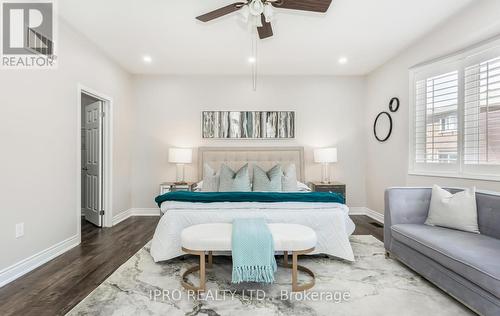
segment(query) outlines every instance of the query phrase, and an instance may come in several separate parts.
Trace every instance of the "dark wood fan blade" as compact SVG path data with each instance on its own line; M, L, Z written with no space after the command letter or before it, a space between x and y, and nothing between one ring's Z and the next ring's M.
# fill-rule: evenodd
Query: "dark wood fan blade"
M259 36L260 39L264 39L273 36L273 32L272 28L271 23L267 22L266 21L264 14L261 14L262 27L257 27L258 32Z
M306 11L319 12L325 13L328 10L332 0L280 0L271 4L277 8L289 9Z
M195 18L203 22L207 22L221 17L241 9L242 6L246 4L247 3L241 2L237 2L218 9L205 14L197 17Z

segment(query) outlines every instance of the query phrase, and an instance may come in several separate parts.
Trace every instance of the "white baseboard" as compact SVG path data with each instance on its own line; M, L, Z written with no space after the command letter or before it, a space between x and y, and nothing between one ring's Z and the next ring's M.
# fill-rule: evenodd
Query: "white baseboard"
M19 262L0 271L0 287L1 287L11 282L25 274L33 270L69 250L80 244L80 240L79 235L75 235L52 246Z
M112 226L114 226L125 220L131 216L131 209L128 209L114 216L113 215Z
M131 211L132 212L132 216L160 216L160 209L156 208L132 208Z
M384 224L384 214L382 214L376 211L370 209L366 207L350 207L349 215L364 215L369 217L375 220L380 223Z
M160 216L160 210L157 208L131 208L114 216L113 219L113 226L114 226L130 217L135 216Z
M383 224L384 222L384 214L378 212L368 208L366 208L366 215L371 218Z
M349 215L366 215L366 207L349 207Z

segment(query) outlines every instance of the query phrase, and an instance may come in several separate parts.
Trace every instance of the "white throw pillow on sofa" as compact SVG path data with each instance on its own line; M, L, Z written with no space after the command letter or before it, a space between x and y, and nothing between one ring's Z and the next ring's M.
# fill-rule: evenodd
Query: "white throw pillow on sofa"
M453 194L434 184L432 191L429 213L425 225L440 226L475 233L479 233L477 214L477 208L475 194L475 188L469 189Z

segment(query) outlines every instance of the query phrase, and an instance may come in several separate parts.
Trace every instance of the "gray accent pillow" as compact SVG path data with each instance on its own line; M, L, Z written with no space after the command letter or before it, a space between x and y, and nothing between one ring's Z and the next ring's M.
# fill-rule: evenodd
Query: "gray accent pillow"
M207 164L205 163L203 167L204 168L203 175L203 182L202 186L201 191L206 192L217 192L219 189L220 175L211 167Z
M475 188L466 190L453 194L443 189L436 185L434 185L432 191L430 206L428 215L425 225L440 226L475 233L479 233L476 201L475 194Z
M289 165L283 169L282 182L282 191L287 192L295 192L299 191L298 186L297 179L296 168L295 164L291 164Z
M219 192L246 192L251 191L250 180L249 175L248 164L246 164L236 172L235 172L225 164L222 164L220 174Z
M255 165L253 172L253 191L278 192L282 192L282 179L283 173L280 165L276 165L267 172L266 172L259 167Z

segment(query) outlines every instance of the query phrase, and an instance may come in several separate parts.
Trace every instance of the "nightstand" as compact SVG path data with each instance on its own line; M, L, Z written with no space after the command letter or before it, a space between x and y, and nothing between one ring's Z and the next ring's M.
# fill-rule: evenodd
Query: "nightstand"
M330 192L339 193L343 195L346 200L346 185L342 183L336 182L325 183L319 182L309 182L309 184L308 184L312 191L319 192Z
M192 191L196 188L196 183L194 182L188 182L184 184L177 184L174 182L165 182L160 184L160 195L170 192L179 191Z

